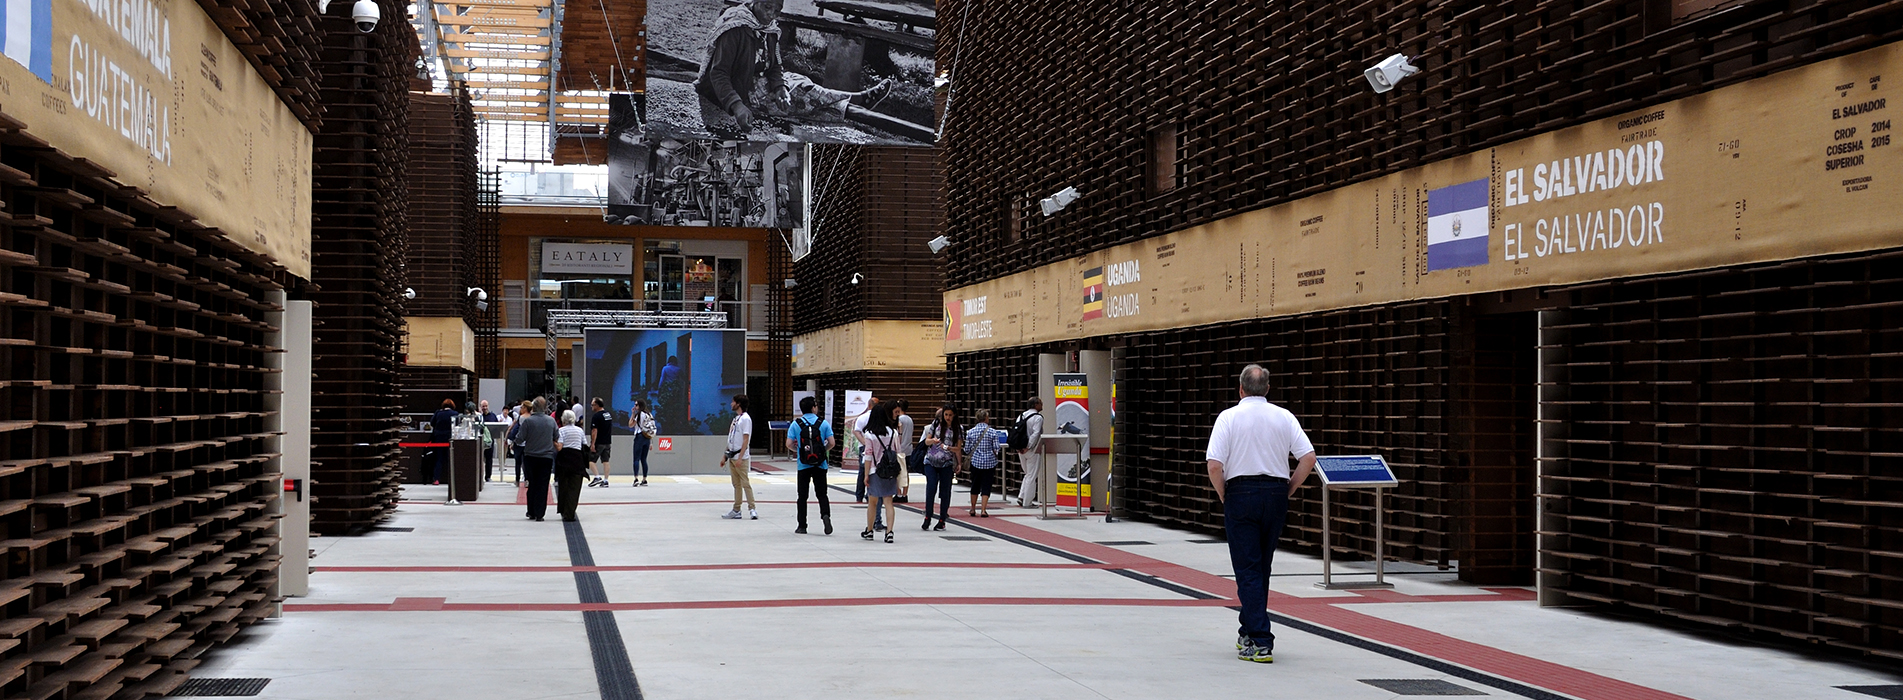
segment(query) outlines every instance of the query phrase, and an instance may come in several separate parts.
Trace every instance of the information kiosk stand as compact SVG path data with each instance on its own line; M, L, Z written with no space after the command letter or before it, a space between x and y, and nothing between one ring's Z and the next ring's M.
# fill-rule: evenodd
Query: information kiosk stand
M1331 590L1393 588L1392 584L1385 582L1384 571L1385 554L1384 549L1385 489L1399 484L1385 460L1377 455L1358 456L1317 456L1315 471L1322 481L1322 536L1323 580L1315 585L1319 588ZM1336 582L1332 580L1331 510L1330 491L1336 488L1370 488L1374 490L1376 503L1375 514L1376 569L1374 581Z
M1064 434L1043 434L1038 452L1041 456L1040 483L1041 506L1039 519L1086 519L1083 492L1088 483L1087 479L1079 484L1079 495L1074 500L1075 512L1052 511L1052 506L1056 498L1057 471L1056 462L1052 457L1059 454L1082 454L1089 446L1089 434Z

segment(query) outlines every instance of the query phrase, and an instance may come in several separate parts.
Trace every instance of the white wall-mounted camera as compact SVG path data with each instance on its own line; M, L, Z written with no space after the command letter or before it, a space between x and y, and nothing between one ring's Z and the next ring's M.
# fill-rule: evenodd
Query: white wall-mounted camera
M406 287L403 291L402 295L405 300L414 300L416 297L416 293L412 288Z
M941 235L927 242L927 246L933 254L939 254L949 246L949 240L947 236Z
M352 18L358 30L363 33L371 33L375 31L380 17L380 7L372 0L357 0L353 7Z
M380 18L380 7L372 0L357 0L353 6L352 13L352 18L358 30L363 33L370 33L375 31ZM332 0L317 0L317 8L320 15L326 15Z
M1075 187L1067 187L1039 202L1043 214L1047 217L1052 216L1080 198L1081 194Z
M1402 54L1394 54L1366 70L1364 74L1376 93L1385 93L1391 90L1404 79L1419 72L1418 68L1411 64L1410 59Z

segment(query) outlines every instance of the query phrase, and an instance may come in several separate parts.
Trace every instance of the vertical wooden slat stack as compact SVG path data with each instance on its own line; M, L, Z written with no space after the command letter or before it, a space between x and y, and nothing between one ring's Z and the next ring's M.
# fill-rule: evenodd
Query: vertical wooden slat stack
M291 281L281 268L197 223L190 213L160 205L92 163L70 158L0 116L0 193L7 221L0 223L0 530L6 557L0 565L0 693L7 697L100 698L164 694L181 684L201 653L269 613L275 601L277 482L269 422L270 313L282 310L266 296Z
M374 33L359 33L345 16L324 18L324 43L319 63L326 118L314 141L313 281L319 290L306 295L314 302L312 532L334 534L361 531L388 517L399 495L397 355L404 314L402 264L406 256L408 88L418 39L413 29L405 22L383 21ZM382 11L385 18L404 17L402 5L384 1Z
M1764 631L1903 660L1903 618L1895 604L1903 595L1903 385L1903 253L1889 252L1570 287L1575 302L1550 316L1542 329L1544 413L1542 546L1548 583L1577 601L1616 603L1686 620Z
M479 340L495 341L495 320L500 311L501 292L495 281L499 241L481 239L483 210L477 205L479 180L476 124L467 93L458 89L446 94L410 92L410 116L406 127L409 144L407 233L408 249L404 273L405 283L418 297L406 303L406 315L414 317L462 318ZM406 411L432 413L447 396L473 397L477 367L404 365L399 368L399 381L406 397ZM471 288L482 289L492 296L488 310L478 310Z

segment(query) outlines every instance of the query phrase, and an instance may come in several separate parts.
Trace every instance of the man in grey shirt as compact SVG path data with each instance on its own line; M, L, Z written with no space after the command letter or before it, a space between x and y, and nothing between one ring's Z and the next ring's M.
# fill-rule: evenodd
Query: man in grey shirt
M544 398L536 398L533 403L529 415L521 419L522 423L518 430L518 438L524 445L520 459L528 473L529 485L527 495L527 517L534 521L542 521L547 509L548 491L557 449L557 424L548 414L548 401Z
M908 459L911 452L913 434L915 422L908 414L909 402L902 398L895 401L893 411L897 425L897 438L894 443L901 455L906 455ZM922 465L907 464L907 474L902 474L899 481L900 491L897 501L907 502L911 471L922 469Z

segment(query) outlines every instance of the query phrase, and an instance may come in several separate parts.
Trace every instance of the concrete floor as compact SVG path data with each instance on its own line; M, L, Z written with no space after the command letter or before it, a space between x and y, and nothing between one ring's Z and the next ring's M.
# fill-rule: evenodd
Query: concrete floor
M623 476L609 489L585 489L579 528L525 521L513 485L492 483L479 502L447 508L442 487L412 487L388 529L360 537L316 539L311 595L287 602L285 616L256 626L207 658L194 678L272 678L260 697L311 700L346 698L954 698L1323 698L1348 700L1406 697L1365 680L1440 680L1475 695L1592 700L1869 698L1837 687L1903 685L1892 669L1575 610L1539 608L1528 589L1474 587L1423 567L1396 567L1395 590L1363 593L1318 590L1319 560L1279 553L1271 605L1278 617L1276 663L1262 666L1234 659L1235 617L1226 548L1201 535L1127 522L1037 520L1031 511L1007 506L938 534L919 531L917 513L900 513L896 544L861 540L864 511L835 490L835 535L805 535L794 535L791 474L755 476L761 520L722 521L731 493L724 476L666 477L634 489ZM962 519L965 493L954 493L954 519Z

